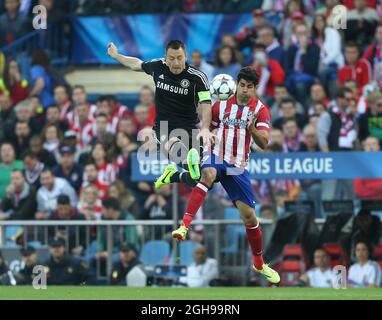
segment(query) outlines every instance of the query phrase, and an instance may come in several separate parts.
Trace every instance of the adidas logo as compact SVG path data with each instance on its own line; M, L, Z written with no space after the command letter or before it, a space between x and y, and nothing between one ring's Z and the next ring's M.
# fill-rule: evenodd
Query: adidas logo
M164 80L164 75L162 74L158 77L163 80Z

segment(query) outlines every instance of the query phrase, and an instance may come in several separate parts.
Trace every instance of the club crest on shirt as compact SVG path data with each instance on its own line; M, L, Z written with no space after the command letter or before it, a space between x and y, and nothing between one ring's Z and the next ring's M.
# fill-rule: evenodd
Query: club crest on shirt
M188 79L185 79L181 80L181 86L184 88L188 88L190 85L190 81Z

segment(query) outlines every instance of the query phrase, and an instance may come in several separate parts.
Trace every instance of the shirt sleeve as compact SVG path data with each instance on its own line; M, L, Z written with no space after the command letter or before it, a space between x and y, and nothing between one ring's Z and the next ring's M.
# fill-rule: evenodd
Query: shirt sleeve
M354 271L354 266L352 266L354 265L350 266L348 274L348 283L352 285L358 285L356 278L355 269Z
M154 60L143 62L141 65L142 70L147 74L153 76L154 74L163 63L163 60L161 59L154 59Z
M328 143L327 138L329 134L331 126L331 118L328 112L323 112L320 116L317 127L317 132L318 144L320 148L327 147Z
M220 102L218 101L217 101L213 104L212 109L212 116L211 125L212 129L218 128L220 120L219 117Z
M37 210L40 212L46 212L47 210L46 206L45 205L45 201L42 195L42 193L41 188L37 193L37 206L38 204Z
M197 78L196 87L196 91L199 103L205 102L206 103L210 103L211 101L211 97L209 83L207 77L204 73L200 71L196 74Z
M368 275L368 277L366 281L367 282L366 285L374 285L379 287L381 282L381 274L380 268L378 264L374 262L371 263L372 266L371 271Z
M270 113L268 107L264 106L259 110L257 120L255 124L256 129L259 130L271 131L271 126Z
M45 74L44 68L42 66L36 65L31 68L31 77L32 81L34 81L39 78L43 78Z

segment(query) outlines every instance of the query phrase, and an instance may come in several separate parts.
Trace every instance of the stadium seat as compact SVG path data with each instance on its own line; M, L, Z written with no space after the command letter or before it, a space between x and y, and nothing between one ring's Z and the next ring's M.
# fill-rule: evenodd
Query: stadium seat
M179 259L177 262L177 264L185 265L188 266L192 264L194 260L193 259L193 254L194 250L201 244L198 242L193 242L189 240L185 240L187 241L181 242L179 243L178 248L178 255ZM171 252L170 260L170 264L174 264L173 252L172 254Z
M376 261L380 266L382 269L382 245L376 245L373 250L372 259Z
M144 265L150 265L167 264L168 262L169 257L170 253L170 248L169 244L165 241L161 240L152 240L154 241L149 241L145 243L143 247L141 252L140 259L142 261Z
M223 247L221 250L222 253L237 253L239 250L239 241L241 237L245 235L245 228L240 224L234 224L232 225L227 225L226 230L226 242L227 246ZM234 208L226 208L224 211L224 219L231 220L236 220L241 219L240 216L238 209Z
M283 250L280 270L281 286L297 286L299 281L300 276L306 271L307 265L307 259L306 254L304 250L300 244L296 244L292 245L286 245Z
M20 226L9 226L5 228L5 235L7 242L9 245L13 245L14 243L14 246L18 244L16 242L17 240L23 232L23 228Z
M332 242L328 243L324 243L323 245L323 249L330 255L331 259L331 266L332 268L338 265L343 265L347 267L349 267L350 263L350 260L348 256L345 251L340 244L336 243L330 243Z

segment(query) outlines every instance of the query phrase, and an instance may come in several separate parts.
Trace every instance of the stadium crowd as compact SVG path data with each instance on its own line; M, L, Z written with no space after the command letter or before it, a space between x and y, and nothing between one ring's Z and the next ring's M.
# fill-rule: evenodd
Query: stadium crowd
M235 5L235 12L252 12L253 26L244 25L238 34L224 34L221 39L221 47L216 49L216 61L206 61L200 51L193 47L188 62L205 72L210 80L217 74L226 73L235 77L241 66L250 65L258 71L260 78L258 94L270 109L272 120L271 141L266 152L321 152L363 150L367 152L381 151L382 142L382 2L375 0L340 0L218 1L187 0L183 1L167 1L168 7L160 5L162 12L232 12ZM137 140L138 131L152 126L155 116L154 93L150 86L143 86L139 93L139 104L126 106L113 95L100 95L96 101L89 101L85 87L80 84L70 85L50 63L49 57L43 49L34 50L31 70L21 70L17 57L3 55L0 65L0 220L93 220L172 219L172 195L170 186L155 191L151 183L132 181L130 155L142 145ZM312 200L316 205L315 217L324 217L319 199L357 199L382 200L382 179L328 180L282 180L252 181L261 209L257 212L261 217L276 220L285 213L285 200ZM65 1L43 0L38 1L0 0L0 31L0 48L29 33L30 11L34 4L44 4L53 23L60 23L66 19L63 13L78 14L99 14L157 12L156 1ZM105 234L101 229L90 234L93 240L97 240L98 248L86 248L85 242L71 243L75 230L52 230L48 231L50 239L67 241L70 254L88 258L89 265L107 256ZM216 185L210 196L210 205L203 209L203 217L216 217L224 208L232 206L221 187ZM115 253L125 241L139 247L141 233L136 227L115 227ZM348 8L346 29L336 29L332 26L334 6L342 3ZM181 185L179 206L181 212L190 190ZM154 236L161 239L164 233L158 228ZM278 21L271 18L276 13L283 17ZM22 237L15 237L16 243L22 244ZM61 243L53 242L53 247L60 247Z

